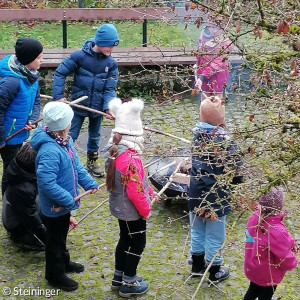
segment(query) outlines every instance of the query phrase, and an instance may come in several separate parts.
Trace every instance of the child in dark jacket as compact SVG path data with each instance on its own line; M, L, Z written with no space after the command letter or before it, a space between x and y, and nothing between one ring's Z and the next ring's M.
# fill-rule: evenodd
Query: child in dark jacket
M29 136L29 131L36 127L31 123L39 118L40 110L40 97L38 79L38 70L41 64L43 47L39 41L31 38L20 38L16 41L15 50L15 55L9 55L3 58L0 62L0 76L2 79L0 82L0 153L3 163L2 192L3 196L7 185L6 170L10 162L15 156L22 144ZM23 128L26 129L9 139L6 138Z
M11 238L16 242L42 249L46 241L46 230L39 215L39 207L37 199L37 183L35 171L35 164L36 152L31 147L29 143L25 143L20 149L15 158L10 163L7 169L7 187L3 197L2 208L2 221L5 228L8 232Z
M297 259L296 255L298 251L298 247L294 239L291 237L282 221L287 212L282 214L283 200L283 192L282 188L272 188L269 194L263 194L259 200L259 204L256 208L255 212L251 215L247 224L246 234L245 251L244 271L246 276L250 281L250 285L243 300L271 300L277 286L283 279L286 272L291 270L297 266Z
M78 263L72 262L66 244L66 240L69 227L71 210L77 209L80 205L80 201L74 201L74 199L79 193L79 185L93 193L97 192L98 188L98 183L93 179L82 165L77 155L72 138L68 137L68 133L73 115L73 111L67 104L60 102L51 102L46 104L43 110L43 118L46 126L40 125L34 133L30 142L32 147L38 152L36 160L36 170L38 186L40 207L43 219L47 228L46 245L46 274L45 278L54 286L67 291L72 291L78 289L78 283L74 280L66 276L65 272L83 272L84 266Z
M110 114L108 106L109 101L116 97L116 90L118 79L118 67L116 62L111 55L113 48L119 44L119 38L116 28L111 24L104 24L99 27L94 38L89 39L82 44L82 49L74 52L61 63L55 71L53 83L53 97L57 100L64 100L65 82L67 76L73 73L74 77L72 89L71 99L76 99L82 96L89 96L86 100L79 102L80 105ZM87 116L89 119L87 149L87 169L95 177L104 177L104 170L100 168L97 164L102 119L101 115L74 108L74 115L70 131L70 135L74 141L78 138L83 122Z
M119 295L123 297L128 297L145 293L149 287L148 283L136 275L137 267L146 244L146 220L149 216L151 211L151 199L158 200L160 196L150 187L140 156L143 149L143 130L140 115L143 105L143 101L139 99L134 99L128 102L122 103L120 99L116 98L109 103L110 111L115 115L115 127L112 131L112 135L107 146L109 150L107 165L107 188L109 192L109 201L111 214L118 219L120 231L120 236L115 253L115 268L114 275L111 286L112 290L119 290Z
M207 264L213 263L209 270L209 280L216 283L229 278L229 268L222 266L223 261L222 254L219 250L225 240L225 229L226 215L231 211L230 202L230 185L219 179L230 169L235 171L227 173L230 180L233 173L232 183L235 184L242 181L242 177L238 175L238 167L241 163L237 158L235 154L236 146L229 138L224 129L225 119L225 109L224 104L220 98L216 97L210 97L202 101L200 107L200 114L201 122L196 124L196 126L193 130L194 136L192 147L192 167L190 171L190 187L188 193L189 198L188 205L190 217L191 235L192 274L197 276L201 275L206 268Z

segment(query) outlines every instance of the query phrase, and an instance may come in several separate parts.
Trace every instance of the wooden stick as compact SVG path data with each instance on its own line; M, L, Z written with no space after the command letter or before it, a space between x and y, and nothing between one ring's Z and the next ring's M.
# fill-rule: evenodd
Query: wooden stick
M152 177L153 175L158 173L163 170L168 168L173 165L177 163L176 162L174 159L174 161L164 166L152 174L147 177L148 178Z
M90 211L79 220L77 226L85 219L96 210L100 207L107 202L108 202L109 198L107 198L107 199L103 201ZM69 229L68 233L74 229L76 227L73 227Z
M7 137L5 141L7 141L18 134L26 129L26 126L24 127L10 135L10 136ZM36 124L42 120L41 116L40 118L31 123L31 125L35 125Z
M83 96L71 102L66 101L64 102L70 105L74 103L77 103L83 100L88 98L88 96ZM21 132L25 130L26 126L24 127L7 137L6 140L7 141ZM39 122L44 119L41 116L40 118L31 123L31 125L33 125ZM45 95L39 95L42 96L47 97L49 99L53 99L53 97Z
M51 96L46 95L42 94L40 94L41 99L42 98L49 99L53 99L53 97Z
M181 165L183 161L180 161L176 167L174 171L169 178L168 181L158 193L159 196L161 196L163 192L167 189L172 182L173 175L179 170L180 166ZM151 206L157 201L153 200L151 202Z
M182 141L186 143L191 144L191 142L190 141L180 137L176 136L172 134L167 133L156 129L151 129L147 127L143 127L145 130L156 133L171 137Z
M87 195L91 193L92 189L91 189L89 190L88 190L82 193L76 197L74 198L74 202L78 201L78 200ZM60 206L58 207L52 207L51 210L57 212L58 212L65 208L66 207ZM104 183L100 185L99 184L99 189L105 186L106 184Z

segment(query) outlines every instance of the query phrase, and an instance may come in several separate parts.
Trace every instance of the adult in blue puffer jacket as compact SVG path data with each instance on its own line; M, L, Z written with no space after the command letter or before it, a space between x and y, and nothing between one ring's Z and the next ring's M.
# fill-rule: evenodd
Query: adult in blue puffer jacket
M47 228L46 237L46 271L45 278L54 286L67 291L71 291L78 288L78 283L72 279L66 276L66 272L81 272L85 269L83 265L70 261L70 257L69 252L66 246L66 241L70 220L70 212L78 207L80 203L74 199L79 193L79 185L93 193L97 192L98 188L98 184L82 165L77 155L72 139L68 135L69 128L74 114L71 108L66 103L58 102L50 102L45 105L43 112L43 119L46 126L40 125L34 133L30 142L33 149L37 151L36 164L36 173L38 186L40 207L43 220Z
M3 58L0 62L0 76L2 79L0 82L0 152L3 162L2 195L4 194L7 184L6 169L11 161L16 155L23 142L29 137L30 131L35 125L30 124L39 118L40 110L40 97L37 71L40 67L42 60L42 55L43 47L39 41L31 38L20 38L16 41L15 50L15 55L9 55ZM7 138L22 128L26 129L9 139Z
M118 66L111 54L113 47L118 45L119 39L116 28L111 24L104 24L98 28L95 37L84 42L81 50L76 51L66 58L62 62L55 71L53 83L53 98L56 100L64 100L65 83L67 75L74 74L71 99L73 100L82 96L88 96L88 98L79 103L80 105L110 114L108 106L109 101L116 97L116 90L118 79ZM89 118L87 150L87 169L93 176L98 177L104 176L104 171L97 164L100 135L102 119L101 115L73 108L75 114L71 124L70 134L74 141L78 138L85 117Z
M191 234L192 274L200 276L206 268L206 265L212 263L209 272L209 279L214 282L218 282L229 278L229 268L221 266L223 262L222 253L217 254L225 239L225 229L226 215L230 212L231 184L236 184L242 182L242 177L239 173L239 169L241 162L239 158L235 153L237 147L235 143L230 140L224 129L225 121L225 108L224 104L220 98L212 96L202 101L200 107L200 121L193 130L194 136L192 150L192 166L190 172L190 185L188 194L189 198L188 205L190 218ZM226 172L228 174L225 179Z

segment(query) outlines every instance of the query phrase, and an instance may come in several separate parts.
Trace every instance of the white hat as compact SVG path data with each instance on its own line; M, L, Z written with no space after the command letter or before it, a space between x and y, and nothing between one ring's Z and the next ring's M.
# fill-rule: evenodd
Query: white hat
M46 104L43 110L43 119L49 130L54 131L60 131L66 129L71 122L74 115L74 113L71 107L67 104L62 102L54 101Z
M115 117L115 127L111 132L116 132L122 134L136 136L143 136L143 128L141 118L141 112L144 107L144 102L138 98L134 98L130 101L122 103L121 99L117 98L113 98L109 103L109 108L110 112L112 112Z

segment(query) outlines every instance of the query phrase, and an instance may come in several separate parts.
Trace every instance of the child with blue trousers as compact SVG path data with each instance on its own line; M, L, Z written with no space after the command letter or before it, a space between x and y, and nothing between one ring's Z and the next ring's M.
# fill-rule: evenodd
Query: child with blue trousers
M72 291L78 289L78 283L66 275L67 272L74 272L78 273L84 271L84 266L78 263L72 262L66 244L66 240L70 222L70 212L79 207L80 203L79 201L74 202L74 198L79 195L79 184L86 190L91 190L91 193L96 193L98 189L98 184L90 175L81 163L77 155L72 139L68 134L73 116L73 110L66 104L62 102L48 102L43 109L43 118L45 125L40 125L33 135L30 142L32 148L37 151L36 164L36 173L38 186L41 214L47 228L45 256L46 256L46 272L45 277L51 285L66 291Z
M80 105L110 114L108 106L109 101L116 97L116 89L118 81L118 68L117 63L111 54L113 48L119 44L119 38L117 30L113 24L103 24L98 28L94 38L90 38L83 43L82 49L74 52L59 65L55 72L53 82L53 98L56 100L64 100L65 84L68 75L74 74L74 78L72 86L71 99L73 100L83 96L88 96L88 98L80 102ZM105 173L97 164L100 137L101 131L102 115L80 109L74 108L74 115L70 131L70 135L74 141L78 138L83 123L86 117L89 119L87 149L87 169L94 177L103 177Z
M190 172L190 185L188 193L189 200L188 204L190 220L191 234L192 275L199 276L204 272L208 264L212 263L209 272L209 280L215 283L229 278L229 268L222 266L223 260L221 251L219 251L225 239L225 231L226 215L231 211L230 202L231 184L224 184L218 177L223 176L230 170L236 170L227 174L235 174L234 178L230 178L232 184L240 183L243 177L238 174L241 163L235 154L236 146L234 142L230 140L224 129L225 123L225 108L224 103L220 98L212 96L202 101L200 107L200 116L201 122L197 123L193 130L194 136L192 146L192 166Z

